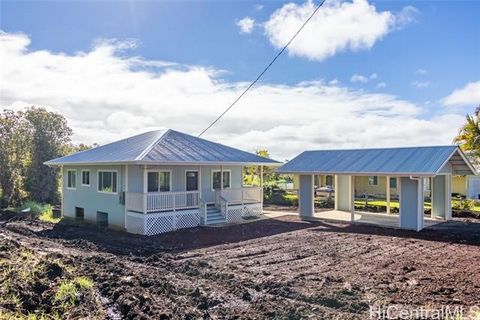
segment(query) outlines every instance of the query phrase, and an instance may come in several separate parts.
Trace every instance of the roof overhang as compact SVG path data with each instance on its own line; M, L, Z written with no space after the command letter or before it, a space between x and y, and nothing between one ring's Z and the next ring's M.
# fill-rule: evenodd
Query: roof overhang
M457 175L477 175L478 173L467 157L465 155L461 149L458 146L451 154L449 157L437 171L436 173L439 175L446 165L450 164L452 168L452 174Z
M50 166L104 166L111 165L109 166L128 165L137 165L156 166L160 165L169 166L221 166L271 166L277 167L282 165L284 163L276 162L163 162L141 161L135 161L113 162L82 162L60 163L53 163L48 161L43 164Z

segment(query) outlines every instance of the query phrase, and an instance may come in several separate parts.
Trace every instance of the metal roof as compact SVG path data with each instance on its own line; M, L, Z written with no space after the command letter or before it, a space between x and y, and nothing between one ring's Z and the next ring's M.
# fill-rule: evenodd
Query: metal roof
M237 149L169 129L148 132L115 142L48 161L44 164L50 165L85 164L118 164L122 163L141 164L172 164L176 165L185 164L253 164L276 165L280 164L279 162Z
M437 174L449 163L452 167L454 174L477 174L472 166L458 147L454 145L446 146L410 147L398 148L359 149L339 150L329 150L305 151L279 168L276 172L283 173L328 174L385 175L399 175L403 176L410 175L433 175Z

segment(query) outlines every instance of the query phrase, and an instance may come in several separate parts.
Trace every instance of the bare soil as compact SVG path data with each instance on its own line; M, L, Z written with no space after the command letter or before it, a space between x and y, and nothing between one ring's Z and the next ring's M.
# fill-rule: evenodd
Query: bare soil
M64 316L68 318L183 319L211 318L232 319L304 319L368 319L369 306L397 304L416 306L462 305L467 307L480 304L480 223L459 220L417 233L364 225L352 225L302 221L295 215L223 227L190 229L152 237L132 235L122 232L66 222L51 224L32 219L15 216L0 212L0 259L10 259L17 250L27 250L69 270L70 276L85 276L93 280L94 287ZM13 310L12 304L1 302L0 310L14 311L25 314L34 310L52 310L51 300L41 298L51 294L65 274L57 269L52 281L38 280L48 285L28 294L28 302ZM21 278L10 279L10 286L22 287ZM19 292L20 298L26 300L27 292ZM0 290L4 290L2 280Z

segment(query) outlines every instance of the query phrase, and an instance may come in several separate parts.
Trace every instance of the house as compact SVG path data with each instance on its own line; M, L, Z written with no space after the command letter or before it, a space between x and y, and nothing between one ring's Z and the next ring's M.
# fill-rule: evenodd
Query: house
M172 130L160 130L148 132L95 148L48 161L44 164L62 167L63 182L62 193L62 212L63 216L81 219L123 229L132 233L151 235L182 228L238 221L247 216L257 216L262 214L263 192L261 187L243 187L243 166L259 166L262 173L263 166L277 166L279 162L220 144Z
M431 186L431 198L432 206L430 218L434 220L438 219L443 221L451 219L451 187L452 175L476 175L475 169L460 149L456 146L434 146L428 147L334 150L305 151L279 168L278 173L299 175L299 214L305 218L311 218L315 216L314 203L314 175L334 176L335 196L335 211L350 212L350 221L354 222L356 212L354 203L356 186L366 179L370 181L374 177L381 179L392 182L391 178L396 178L396 188L398 192L400 211L395 225L401 228L408 229L420 230L425 226L424 205L424 185L428 179ZM391 185L384 184L387 202L387 213L390 213Z
M452 176L452 195L457 196L464 197L469 199L480 200L480 177L472 175L464 175L460 176Z

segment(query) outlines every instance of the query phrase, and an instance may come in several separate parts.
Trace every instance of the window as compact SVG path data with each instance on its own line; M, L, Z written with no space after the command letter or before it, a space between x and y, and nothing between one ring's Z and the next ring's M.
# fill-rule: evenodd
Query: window
M67 170L67 189L76 189L76 170Z
M98 192L109 193L116 193L117 191L117 172L115 171L98 171Z
M84 218L84 208L76 207L75 208L75 218L78 220L82 220L83 222Z
M90 186L90 170L82 170L82 178L81 185L84 186Z
M390 178L390 188L392 189L396 189L397 187L397 178Z
M220 189L221 183L221 171L217 170L212 172L212 189ZM223 188L230 188L230 171L223 171Z
M102 227L108 227L108 213L99 211L97 211L97 226Z
M167 192L171 191L171 172L169 171L150 171L152 172L148 172L148 192Z
M377 186L378 184L378 176L369 176L368 179L368 185L373 186Z

